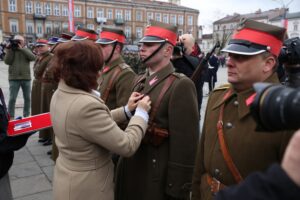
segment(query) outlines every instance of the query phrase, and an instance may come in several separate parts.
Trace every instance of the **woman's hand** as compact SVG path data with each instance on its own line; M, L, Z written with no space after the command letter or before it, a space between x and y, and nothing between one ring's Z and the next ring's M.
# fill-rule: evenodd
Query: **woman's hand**
M133 92L129 98L127 105L130 112L134 111L136 108L138 104L138 102L142 97L143 99L144 95L137 92Z
M149 96L145 96L140 100L138 101L137 106L138 107L146 111L147 112L149 112L151 108L151 101Z

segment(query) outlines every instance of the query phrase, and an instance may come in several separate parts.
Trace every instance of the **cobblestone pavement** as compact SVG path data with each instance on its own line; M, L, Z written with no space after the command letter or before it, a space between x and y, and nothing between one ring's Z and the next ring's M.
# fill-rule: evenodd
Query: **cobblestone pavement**
M14 200L52 200L52 183L54 163L47 154L51 147L52 146L44 146L38 142L38 134L33 134L29 139L25 147L20 150L15 152L15 156L13 165L9 172L13 195ZM6 102L8 102L9 92L8 79L7 74L8 70L8 66L3 63L3 61L0 61L0 85L3 91L5 96ZM20 90L18 97L16 105L16 116L21 116L23 107L23 100L22 93ZM218 75L218 81L216 86L226 83L226 68L219 68ZM201 116L204 116L204 113L208 97L205 95L203 101L201 112ZM204 88L204 94L208 93L208 87L206 82Z

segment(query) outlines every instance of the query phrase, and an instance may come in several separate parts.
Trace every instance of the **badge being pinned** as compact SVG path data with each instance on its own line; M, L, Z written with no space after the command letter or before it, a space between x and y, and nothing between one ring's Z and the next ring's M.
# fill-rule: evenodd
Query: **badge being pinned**
M156 75L154 78L149 81L149 85L152 86L158 79Z
M107 66L105 66L103 70L103 73L106 73L110 68Z

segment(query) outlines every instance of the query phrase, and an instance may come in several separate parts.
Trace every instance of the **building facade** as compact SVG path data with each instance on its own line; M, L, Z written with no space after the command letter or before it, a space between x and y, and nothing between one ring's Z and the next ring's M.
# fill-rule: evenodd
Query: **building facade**
M285 17L287 21L287 34L289 38L298 37L300 37L300 12L297 12L293 13L286 13L286 17ZM283 20L284 17L282 16L278 16L278 17L271 19L270 22L271 24L279 26L283 26L284 23Z
M178 5L181 1L171 2L162 2L150 0L119 0L115 1L99 0L74 0L74 14L75 27L80 26L95 30L99 32L105 26L115 26L123 29L127 37L127 42L130 44L135 43L143 36L143 32L150 19L176 25L178 26L178 34L190 33L198 37L198 21L199 11L194 9L189 8ZM20 34L25 36L28 41L35 41L36 38L43 37L47 38L51 36L58 36L60 33L68 30L68 0L0 0L0 28L5 40L11 35Z
M285 9L281 8L282 9L277 8L276 9L266 10L268 11L263 11L259 10L253 13L245 14L241 14L235 13L232 15L228 15L225 17L214 22L213 25L213 29L212 38L209 37L204 39L203 37L202 41L203 45L209 48L202 48L207 51L208 50L218 41L220 42L220 49L222 49L228 42L232 35L234 30L235 30L237 25L242 18L246 18L262 22L271 24L271 20L278 17L283 15L286 11ZM208 44L212 45L208 47L207 43Z

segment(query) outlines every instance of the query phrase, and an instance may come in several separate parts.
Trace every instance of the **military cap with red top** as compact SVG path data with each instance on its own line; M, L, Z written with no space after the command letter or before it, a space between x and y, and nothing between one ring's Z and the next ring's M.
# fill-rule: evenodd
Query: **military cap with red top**
M141 43L161 43L168 42L171 44L175 46L177 41L177 27L175 26L160 22L152 20L150 20L150 25L146 27L145 33L143 38L138 42Z
M46 39L40 38L39 40L38 38L35 44L35 46L43 46L48 45L48 40Z
M116 28L107 27L103 27L103 28L99 36L99 38L96 42L96 43L101 44L111 44L117 42L124 44L125 42L125 38L126 38L124 33L123 30Z
M72 39L71 38L76 34L72 32L64 32L64 34L63 32L58 40L58 43L63 43L68 42Z
M95 40L93 41L97 40L97 36L98 34L93 30L81 27L78 27L76 31L75 36L74 36L70 39L76 41L80 40L84 40L88 39L91 40Z
M223 52L245 55L256 55L265 52L269 52L276 56L278 56L280 52L286 32L286 29L284 28L268 24L244 18L240 22L236 30L228 44L222 51Z

